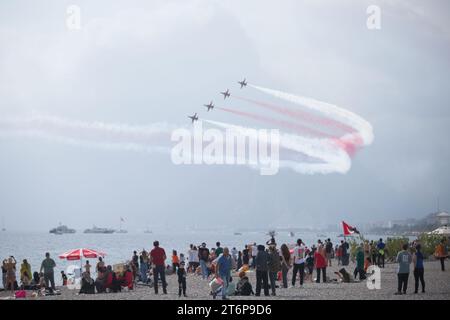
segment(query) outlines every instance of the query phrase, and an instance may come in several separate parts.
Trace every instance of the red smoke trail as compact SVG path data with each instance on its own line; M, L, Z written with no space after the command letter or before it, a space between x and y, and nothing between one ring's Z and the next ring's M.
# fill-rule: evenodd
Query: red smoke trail
M268 123L284 127L290 129L294 130L300 133L305 134L305 133L323 138L327 138L339 140L339 138L330 135L304 126L299 124L283 120L274 119L267 117L259 115L238 110L220 107L217 107L217 109L231 113L254 119L259 121Z
M278 106L273 104L258 101L250 99L243 97L232 95L234 98L248 102L265 108L275 112L301 120L307 121L321 125L332 127L339 129L347 133L350 133L356 131L351 127L349 126L334 120L314 115L303 111L290 109L290 108Z
M216 107L217 109L234 114L250 118L255 120L272 124L284 127L290 129L294 130L302 134L306 133L315 136L322 138L327 138L334 142L337 146L346 151L349 156L353 157L355 154L359 146L362 145L362 140L360 136L356 134L350 138L344 139L306 127L302 125L283 120L274 119L267 117L234 109L220 107Z

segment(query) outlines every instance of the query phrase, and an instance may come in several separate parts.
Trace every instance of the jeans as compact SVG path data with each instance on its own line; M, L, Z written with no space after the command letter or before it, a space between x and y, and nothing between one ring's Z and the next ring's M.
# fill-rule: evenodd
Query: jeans
M147 263L141 263L140 268L140 273L141 281L145 283L147 283L147 279L148 265Z
M408 281L409 275L409 273L398 273L398 292L401 292L406 293Z
M228 273L220 273L219 276L223 281L224 283L222 287L222 299L226 299L226 296L229 283L230 278L230 274Z
M167 287L167 285L165 277L165 266L163 265L158 265L153 268L154 284L155 293L157 294L158 292L158 276L159 276L162 282L163 290L164 293L167 293L166 289Z
M316 283L320 283L320 278L321 272L322 270L322 275L323 283L326 283L326 267L322 268L316 268L317 272L317 276Z
M366 277L365 273L364 268L360 268L356 267L354 271L354 276L355 280L356 278L359 273L359 279L362 280L366 279Z
M49 288L49 283L50 281L52 291L53 290L55 290L55 288L54 273L52 272L50 273L44 273L44 279L46 287L47 288Z
M276 293L276 285L277 273L279 272L269 272L269 277L271 289L272 295L275 295Z
M287 276L289 269L286 265L282 264L282 275L283 287L286 288L288 287L287 283L288 281Z
M419 285L419 280L420 280L422 288L422 292L425 292L425 288L424 273L424 268L415 268L414 270L415 286L415 291L417 294Z
M256 290L255 295L258 296L260 295L261 291L261 286L262 284L263 288L265 296L269 296L268 279L268 272L266 271L256 270Z
M444 262L446 258L445 257L441 257L439 258L440 260L441 266L441 270L444 271L445 271L445 266Z
M292 285L293 286L295 286L297 272L299 272L300 278L300 285L303 285L304 278L304 274L305 264L303 263L299 264L294 264L293 267Z
M200 264L201 268L202 276L203 279L207 279L208 277L208 269L206 263L206 261L202 260L200 260Z

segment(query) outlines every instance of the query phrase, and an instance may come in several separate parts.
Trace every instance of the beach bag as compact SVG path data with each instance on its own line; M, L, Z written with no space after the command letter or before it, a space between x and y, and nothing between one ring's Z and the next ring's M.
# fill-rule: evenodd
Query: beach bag
M221 278L214 278L209 284L210 287L212 292L214 293L216 292L222 287L224 282L223 281Z
M228 287L227 288L226 293L228 296L232 296L235 295L236 291L236 285L233 283L229 283Z
M18 290L20 291L16 291L15 294L15 298L26 298L26 291L24 290Z

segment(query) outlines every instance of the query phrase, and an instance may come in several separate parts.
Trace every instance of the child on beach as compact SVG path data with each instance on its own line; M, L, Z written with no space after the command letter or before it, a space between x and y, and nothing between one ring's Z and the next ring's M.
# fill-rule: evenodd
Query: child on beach
M186 297L187 297L186 292L186 277L185 262L183 261L181 261L177 271L178 280L179 288L179 298L183 292L183 296Z
M63 284L63 286L66 286L67 284L67 275L63 272L65 271L61 271L61 275Z
M180 264L180 260L179 258L176 250L173 250L172 255L172 265L173 273L175 273L177 272L177 268L178 268Z

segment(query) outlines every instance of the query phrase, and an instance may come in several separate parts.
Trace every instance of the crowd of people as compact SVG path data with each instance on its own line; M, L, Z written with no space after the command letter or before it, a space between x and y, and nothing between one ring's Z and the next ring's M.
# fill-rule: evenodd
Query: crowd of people
M283 243L279 248L273 236L264 244L247 244L241 251L234 248L223 247L218 241L213 248L208 248L206 242L198 246L191 244L185 255L174 250L169 258L165 251L156 240L151 250L134 251L130 260L115 269L110 265L106 265L100 256L95 266L95 280L92 266L88 260L81 271L80 293L85 294L112 292L118 292L125 288L132 290L138 285L152 286L156 295L161 285L163 294L167 294L167 285L166 276L174 275L177 279L179 296L187 296L187 274L196 274L211 286L211 295L215 298L219 295L224 299L231 295L255 295L276 296L277 288L281 288L295 287L298 279L300 288L306 281L320 283L332 281L352 282L366 279L369 267L373 265L383 269L385 265L386 245L381 238L379 241L362 241L357 247L355 252L350 253L350 245L344 240L334 246L330 239L308 246L299 238L294 246ZM3 287L14 295L15 290L32 290L39 294L56 294L54 271L56 264L47 252L38 272L32 273L31 266L25 258L20 267L20 283L16 278L16 259L12 256L4 260L2 265ZM418 294L419 284L425 293L424 266L424 258L420 243L414 242L410 244L404 244L395 261L398 265L398 290L396 294L406 294L411 264L415 281L414 292ZM448 257L446 239L438 244L434 255L440 261L442 271L446 270L444 260ZM333 274L337 277L331 278L326 269L332 266L334 260L341 269ZM352 278L345 268L351 259L356 263ZM250 270L255 273L255 291L247 274ZM62 285L69 285L67 275L61 270ZM237 284L233 283L233 272L238 275ZM291 280L287 278L291 270Z

